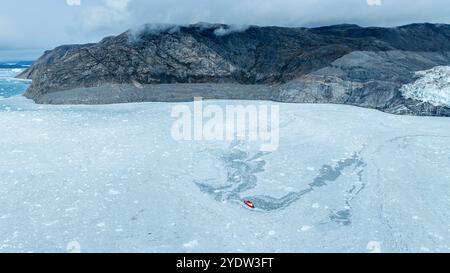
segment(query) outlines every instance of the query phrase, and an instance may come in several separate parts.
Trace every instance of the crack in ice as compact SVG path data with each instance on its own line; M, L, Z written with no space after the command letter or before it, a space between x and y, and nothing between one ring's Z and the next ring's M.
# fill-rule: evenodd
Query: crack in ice
M360 153L354 153L351 157L338 161L334 166L328 165L324 165L320 168L319 173L308 186L309 187L299 191L292 191L280 198L275 197L268 195L244 195L245 192L256 188L258 179L256 174L266 171L263 167L267 164L263 157L271 153L266 152L259 152L253 155L243 150L238 148L239 144L232 144L229 149L218 152L218 156L224 165L227 174L225 183L219 186L212 186L211 180L207 181L194 181L201 191L214 197L215 200L222 202L227 201L241 203L245 200L251 200L257 209L256 211L260 211L269 212L284 209L296 202L300 200L303 196L312 192L316 189L327 186L330 182L334 182L342 175L344 170L353 166L355 170L360 170L357 172L358 178L358 182L347 192L350 196L345 199L346 209L331 213L330 220L345 224L350 224L351 209L350 202L366 187L362 180L362 174L363 170L366 165L360 157Z

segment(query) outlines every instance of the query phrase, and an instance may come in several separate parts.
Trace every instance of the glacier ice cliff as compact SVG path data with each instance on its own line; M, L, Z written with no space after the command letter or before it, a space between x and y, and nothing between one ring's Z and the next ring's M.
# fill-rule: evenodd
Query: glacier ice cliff
M450 66L440 66L429 70L416 72L416 76L419 78L415 82L403 86L401 90L406 98L408 98L433 104L433 105L438 106L450 107Z

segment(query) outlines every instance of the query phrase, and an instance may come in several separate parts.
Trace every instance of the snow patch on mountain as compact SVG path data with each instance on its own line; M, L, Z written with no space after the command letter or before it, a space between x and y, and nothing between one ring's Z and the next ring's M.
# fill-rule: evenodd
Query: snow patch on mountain
M430 103L435 106L450 106L450 66L439 66L428 70L415 72L418 78L415 82L405 85L400 89L404 97L416 100Z

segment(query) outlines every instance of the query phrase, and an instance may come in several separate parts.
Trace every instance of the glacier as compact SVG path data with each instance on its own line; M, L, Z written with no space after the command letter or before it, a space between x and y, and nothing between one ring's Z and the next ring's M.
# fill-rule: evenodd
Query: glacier
M10 95L0 99L0 252L208 252L450 252L450 122L449 118L398 116L352 106L239 101L207 101L218 105L263 103L280 107L280 147L275 152L260 152L258 143L215 141L210 142L174 141L171 137L171 108L177 103L142 103L98 106L70 106L38 105L20 96ZM247 199L253 200L256 209L250 209L241 202Z
M430 103L435 106L443 106L450 107L450 66L439 66L428 70L415 72L417 79L415 82L407 84L401 87L401 91L404 97L411 99Z

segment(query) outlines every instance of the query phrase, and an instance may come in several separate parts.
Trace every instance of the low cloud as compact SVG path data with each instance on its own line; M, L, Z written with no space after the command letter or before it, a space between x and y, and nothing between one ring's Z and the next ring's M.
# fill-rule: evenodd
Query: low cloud
M20 0L2 2L0 13L0 28L1 46L11 48L51 48L61 44L95 42L106 36L119 34L131 28L137 31L142 24L151 23L145 27L147 31L164 29L163 25L184 25L202 22L229 24L234 26L216 30L216 35L226 35L233 32L245 30L244 25L315 26L345 23L352 23L364 26L392 26L423 22L442 23L450 23L450 6L447 0L301 0L141 0L44 0L37 1Z
M136 42L140 40L143 35L151 34L156 35L162 33L174 33L179 31L180 30L180 26L179 25L171 24L145 24L140 26L131 28L129 31L129 40L132 42Z
M246 25L228 25L214 24L203 22L198 22L200 23L192 24L177 25L175 24L146 24L136 27L131 28L128 33L130 42L137 42L141 39L143 35L157 35L163 33L167 33L172 34L180 31L181 27L188 27L193 26L197 27L199 31L203 31L208 29L213 31L216 36L225 36L233 33L246 31L250 27Z
M214 32L214 34L218 36L225 36L233 33L240 32L244 32L250 27L247 25L227 25L229 26L217 28Z

